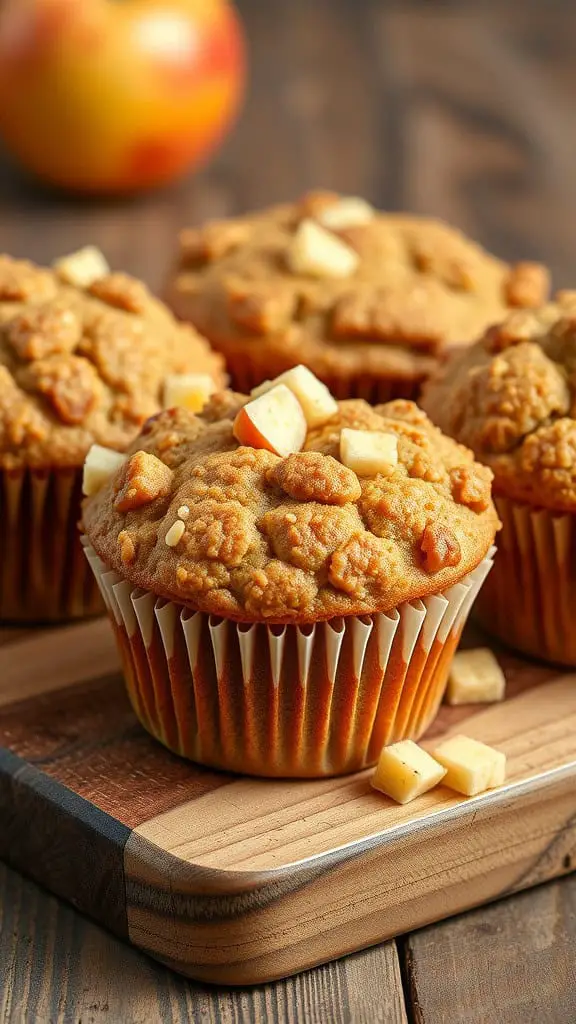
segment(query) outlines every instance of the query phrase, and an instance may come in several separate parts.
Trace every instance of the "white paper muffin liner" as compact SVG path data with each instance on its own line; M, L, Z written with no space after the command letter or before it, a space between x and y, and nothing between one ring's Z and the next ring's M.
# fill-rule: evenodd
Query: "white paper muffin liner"
M55 622L103 613L104 609L99 590L83 555L78 529L80 514L82 471L74 469L21 469L0 471L0 620L15 622Z
M493 551L464 579L442 593L403 604L389 613L336 619L308 626L241 624L192 610L135 587L109 569L86 541L86 555L98 581L119 643L130 698L141 723L155 738L180 755L209 766L261 776L319 777L353 772L376 762L383 745L404 738L417 738L431 725L444 694L450 662L472 604L491 567Z
M571 514L557 514L498 496L494 499L503 527L499 537L494 569L477 605L477 617L484 627L504 642L522 652L558 664L576 667L576 517Z

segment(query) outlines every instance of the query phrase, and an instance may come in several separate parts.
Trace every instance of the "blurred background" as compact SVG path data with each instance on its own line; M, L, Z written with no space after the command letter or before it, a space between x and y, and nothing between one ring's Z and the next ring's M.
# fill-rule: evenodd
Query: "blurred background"
M576 286L576 127L576 4L568 0L462 0L452 3L423 0L238 0L236 7L247 41L248 84L241 115L207 165L171 185L131 198L85 199L59 193L30 179L4 150L0 157L0 250L44 262L88 243L99 245L115 269L126 269L159 289L172 258L176 233L182 226L297 196L309 187L318 186L364 196L382 208L410 210L444 217L505 258L538 259L550 264L556 286ZM89 11L91 5L113 0L67 0ZM15 0L22 10L31 0ZM142 0L122 0L125 8Z

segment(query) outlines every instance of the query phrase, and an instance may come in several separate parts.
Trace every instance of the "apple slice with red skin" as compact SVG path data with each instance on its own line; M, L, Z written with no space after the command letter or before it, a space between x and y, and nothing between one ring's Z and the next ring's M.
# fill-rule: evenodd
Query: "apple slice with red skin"
M234 424L234 436L244 446L268 450L282 457L301 450L306 439L307 425L303 410L298 400L290 389L285 384L280 384L249 402L238 412Z

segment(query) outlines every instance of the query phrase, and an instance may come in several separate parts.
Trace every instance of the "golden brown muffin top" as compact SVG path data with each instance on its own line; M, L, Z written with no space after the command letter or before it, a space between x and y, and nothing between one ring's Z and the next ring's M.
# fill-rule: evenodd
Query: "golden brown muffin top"
M193 329L179 325L166 307L150 295L144 284L122 273L105 273L84 288L65 281L66 272L41 268L32 263L0 255L0 468L80 466L92 442L124 450L147 418L161 407L163 381L167 374L202 373L211 375L220 387L223 383L222 360Z
M488 330L482 339L471 348L452 357L424 390L423 404L430 416L444 431L470 447L481 461L491 467L495 476L495 491L511 498L559 511L576 512L576 292L559 292L555 301L534 312L516 312L500 325Z
M179 317L192 321L224 353L251 345L258 359L270 358L273 373L303 361L318 375L345 375L357 372L417 380L428 374L446 345L474 340L488 325L502 319L509 307L535 307L546 301L549 289L548 274L540 264L524 263L511 266L492 256L455 229L437 220L400 214L377 213L369 208L363 223L325 229L322 218L331 223L343 197L326 192L309 194L299 203L282 205L231 220L213 222L181 233L177 271L169 286L168 301ZM330 236L346 246L356 268L340 277L302 270L300 253L293 254L304 222L320 225Z
M404 601L442 591L478 565L492 543L499 522L490 498L492 473L474 461L471 452L441 434L412 402L396 401L374 409L362 400L341 401L337 414L321 427L309 430L303 451L281 458L267 450L239 446L233 435L233 419L248 399L230 392L216 394L199 417L180 409L165 411L150 421L130 448L128 460L83 507L85 533L104 562L137 586L203 611L242 621L311 622L337 616L389 610ZM339 461L339 440L342 427L392 433L398 437L398 464L391 474L360 478Z

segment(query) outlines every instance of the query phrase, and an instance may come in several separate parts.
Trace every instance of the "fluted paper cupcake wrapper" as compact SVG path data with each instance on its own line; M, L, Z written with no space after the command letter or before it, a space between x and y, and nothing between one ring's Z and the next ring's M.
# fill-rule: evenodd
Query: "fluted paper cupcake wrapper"
M416 399L422 383L422 378L379 378L369 373L354 373L347 377L317 372L318 377L325 383L333 395L339 400L356 398L363 399L372 404L380 404L397 398ZM248 354L227 353L227 369L231 376L233 388L242 393L247 394L267 377L277 376L275 372L265 373L259 365L251 362Z
M551 662L569 666L576 666L576 516L569 514L557 514L498 496L495 501L502 525L493 571L477 605L477 617L484 627L504 642L522 652Z
M319 777L355 771L375 762L383 745L404 738L417 738L429 727L442 700L450 662L473 601L491 566L491 554L459 583L438 595L410 602L386 614L341 618L308 626L241 624L188 609L132 585L110 570L87 543L86 554L102 590L120 648L129 695L140 721L151 734L176 753L212 767L263 776Z
M82 472L74 469L24 469L0 471L0 620L16 622L54 622L102 613L104 608L98 587L84 557L78 531L80 512Z

